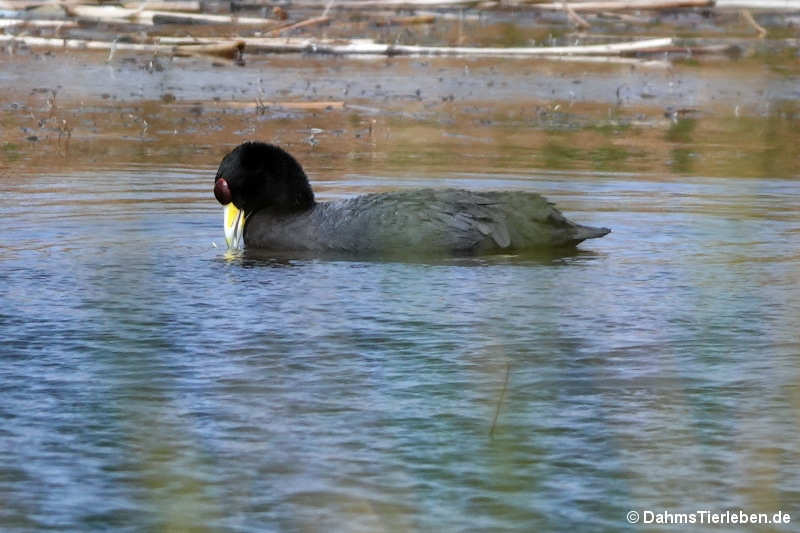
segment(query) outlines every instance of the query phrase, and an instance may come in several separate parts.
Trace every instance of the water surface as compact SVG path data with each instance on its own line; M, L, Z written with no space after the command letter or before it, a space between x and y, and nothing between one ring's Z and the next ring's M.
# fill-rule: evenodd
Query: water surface
M210 196L214 168L124 164L88 171L53 171L3 178L0 203L3 230L0 245L0 525L5 531L52 530L378 531L625 530L628 510L789 512L800 521L800 443L798 437L800 398L800 181L767 176L730 178L599 171L483 168L471 172L347 171L310 163L320 200L379 190L433 185L542 192L577 222L614 228L609 237L584 243L574 254L390 262L225 253L221 209Z

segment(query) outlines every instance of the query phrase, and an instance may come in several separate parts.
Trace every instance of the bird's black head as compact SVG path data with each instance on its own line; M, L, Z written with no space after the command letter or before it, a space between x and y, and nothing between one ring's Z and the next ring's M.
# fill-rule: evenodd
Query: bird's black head
M306 175L299 163L289 154L279 147L261 142L245 142L223 157L215 179L214 195L223 206L231 202L248 215L262 209L286 212L300 211L308 209L314 205L314 196Z

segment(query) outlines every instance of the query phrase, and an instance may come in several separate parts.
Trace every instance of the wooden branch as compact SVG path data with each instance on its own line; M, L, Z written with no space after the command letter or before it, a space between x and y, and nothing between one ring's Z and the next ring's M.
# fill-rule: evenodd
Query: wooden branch
M321 17L316 17L275 29L268 32L269 36L279 35L285 32L311 26L328 23L331 19L326 16L319 16Z
M498 400L495 412L491 426L489 432L489 436L493 437L495 432L496 426L500 411L508 386L510 375L511 362L506 364L506 370L504 382L499 399Z
M708 44L710 45L690 46L676 46L666 47L650 51L651 53L682 54L694 56L701 55L713 55L740 56L743 50L737 45L730 45L718 44L720 45Z
M199 13L201 10L200 2L196 0L147 0L143 1L132 1L122 3L123 8L138 10L172 11L182 12Z
M336 0L329 0L326 5L321 15L321 17L327 17L328 13L329 13Z
M335 8L340 9L365 9L378 8L401 9L406 8L410 9L422 7L435 8L473 7L479 4L479 0L349 0L341 1L336 1ZM320 7L328 2L301 2L293 2L292 6L301 7Z
M23 19L4 18L0 18L0 28L22 26L41 27L68 28L74 28L79 25L73 21L59 20Z
M0 10L19 11L42 6L48 3L47 1L43 0L0 0Z
M366 9L381 8L385 9L450 8L482 8L505 7L524 7L534 9L563 10L562 3L539 4L537 0L506 0L488 3L477 0L338 0L334 7L338 9ZM573 2L569 5L577 11L620 10L645 10L652 9L656 10L689 7L710 7L714 6L714 0L597 0L585 2ZM312 7L321 8L326 2L312 1L295 1L291 4L296 7ZM793 0L771 0L775 2L781 1L788 2Z
M754 18L747 9L740 10L740 15L745 21L747 23L757 31L759 40L765 38L767 34L767 30L757 23Z
M673 66L671 62L664 60L643 59L630 57L610 56L588 56L566 55L560 56L541 56L542 59L546 59L550 61L569 62L592 63L627 65L648 68L654 68L667 69Z
M584 19L578 15L568 2L563 3L564 8L567 13L569 19L573 21L579 28L586 29L590 28L590 24Z
M403 25L430 24L436 21L436 15L417 15L415 16L394 16L378 19L373 22L375 26L382 27L386 26Z
M245 45L244 41L239 40L231 43L197 44L198 45L178 45L169 50L173 55L181 57L202 55L203 56L208 56L223 57L229 59L236 59L240 57L244 49Z
M669 38L653 39L638 41L597 45L554 47L504 48L419 46L383 44L368 40L337 41L329 40L258 38L244 38L248 51L267 53L312 53L342 55L432 55L452 56L497 57L510 56L519 57L573 55L583 56L596 55L615 55L655 50L673 46L673 40Z
M243 49L245 45L243 41L235 41L213 44L208 43L167 46L159 44L98 41L75 39L47 38L27 36L0 35L0 42L20 42L32 47L54 48L88 50L102 50L148 52L158 54L180 56L210 55L231 58L236 57Z
M247 110L251 109L257 111L263 108L272 107L276 107L288 109L315 110L338 109L345 107L344 101L311 101L289 102L261 102L225 101L183 102L169 104L173 107L193 107L199 105L206 107L242 109Z
M618 12L601 12L597 14L601 17L620 21L635 24L648 24L652 19L652 17L632 15Z
M237 24L263 26L273 25L278 22L271 19L195 13L177 13L173 11L161 11L130 9L110 5L96 6L61 4L67 14L74 17L98 21L112 21L135 22L141 24L152 25L156 16L162 21L177 20L181 22L190 21L221 24Z
M697 7L714 7L714 0L655 0L651 1L645 0L610 0L608 1L599 1L575 2L567 4L571 9L577 12L592 11L644 10L658 10ZM534 10L564 10L564 3L537 4L533 4L523 0L509 0L508 5L524 6Z
M776 10L798 11L800 8L796 0L717 0L716 7L723 9L729 8L740 9L753 9Z

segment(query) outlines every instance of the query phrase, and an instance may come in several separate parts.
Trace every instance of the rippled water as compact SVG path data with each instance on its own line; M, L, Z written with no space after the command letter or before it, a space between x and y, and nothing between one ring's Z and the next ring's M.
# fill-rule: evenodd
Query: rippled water
M6 178L0 194L3 228L0 246L0 526L5 530L88 530L353 531L622 530L629 510L790 512L800 522L800 335L800 183L796 180L697 178L545 171L387 176L317 172L320 199L387 188L432 185L540 191L580 222L611 227L615 232L568 255L389 262L225 254L221 210L210 195L212 169L128 166L96 171Z

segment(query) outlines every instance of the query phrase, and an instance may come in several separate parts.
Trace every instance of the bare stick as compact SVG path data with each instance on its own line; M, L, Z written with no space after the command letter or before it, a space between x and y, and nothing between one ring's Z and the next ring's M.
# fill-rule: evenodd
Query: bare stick
M267 35L278 35L285 32L301 28L325 23L330 22L330 18L326 16L321 16L312 18L269 31Z
M199 13L201 9L199 1L193 0L181 0L177 1L163 0L146 0L142 2L138 1L124 2L121 6L131 9L135 9L165 11L173 11Z
M74 28L78 25L75 21L55 20L23 19L22 19L0 18L0 28L7 27L23 26L40 27L70 28Z
M563 10L562 2L543 4L536 3L540 0L505 0L499 3L491 2L487 3L476 0L337 0L336 7L340 9L378 9L457 8L494 7L501 5L505 7L525 7L536 9ZM574 2L570 4L577 11L617 10L656 9L654 10L690 7L710 7L714 5L714 0L597 0L586 2ZM320 6L321 2L295 2L296 5L308 5Z
M714 0L656 0L652 1L640 0L610 0L608 1L594 1L582 2L567 4L575 11L606 11L629 10L658 10L693 7L712 7L714 4ZM546 10L561 10L565 8L562 3L534 4L524 0L509 0L508 5L515 6L519 6L523 5L531 9Z
M511 364L509 361L506 366L506 371L505 378L501 394L498 400L492 424L489 433L490 437L493 437L495 430L500 411L508 385L510 377L510 372Z
M243 50L244 41L234 41L211 44L165 46L158 44L114 42L106 41L95 41L76 39L46 38L28 36L0 35L0 42L21 42L33 47L98 50L148 52L179 56L210 55L222 57L233 58Z
M375 26L381 27L385 26L402 25L406 25L427 24L434 23L436 19L436 15L418 15L414 16L393 16L388 18L378 19L374 21ZM366 16L370 18L370 15Z
M652 39L630 42L580 46L508 48L450 47L395 45L379 43L366 39L354 40L345 43L329 40L268 38L244 38L248 51L267 53L314 53L344 55L425 55L492 57L529 57L566 55L587 56L605 56L639 52L654 51L674 46L673 40L669 38Z
M723 8L750 8L766 10L785 10L796 11L798 8L796 0L724 0L716 7Z
M565 9L570 20L572 20L579 28L586 29L590 28L590 24L586 20L579 16L571 6L567 2L563 2L564 9Z
M757 31L759 40L765 38L768 33L766 29L757 23L757 22L751 14L748 9L744 9L740 11L741 17L752 27Z
M327 15L334 4L336 0L329 0L321 16L322 17L327 17Z
M381 8L397 9L425 7L432 8L471 7L479 4L478 0L354 0L338 0L336 4L337 8L348 9ZM313 3L313 5L319 6L319 3ZM305 5L312 5L306 2ZM301 1L298 5L303 5Z
M184 22L189 21L222 24L237 24L261 26L266 25L272 25L277 22L271 19L195 13L179 13L172 11L159 11L139 9L128 9L116 6L106 5L100 6L60 4L68 15L84 19L103 21L121 21L152 25L155 17L159 17L162 21L177 20Z
M269 102L261 101L257 102L227 101L214 101L210 102L183 102L168 104L173 107L193 107L199 105L206 107L252 110L257 111L264 108L272 107L289 109L312 110L341 109L345 106L343 101L323 101L291 102Z
M98 41L6 35L0 35L0 42L22 42L33 47L38 47L153 52L162 52L166 55L184 55L207 54L234 57L246 46L249 51L268 53L312 53L346 55L423 55L497 57L542 57L546 58L561 57L617 56L637 52L650 52L674 49L673 39L668 38L596 45L556 47L504 48L456 47L432 47L382 44L366 39L341 43L336 40L281 38L244 38L232 40L225 39L161 38L157 44Z
M45 4L45 2L41 0L37 1L33 0L0 0L0 9L14 11L23 10L35 7L39 7Z

